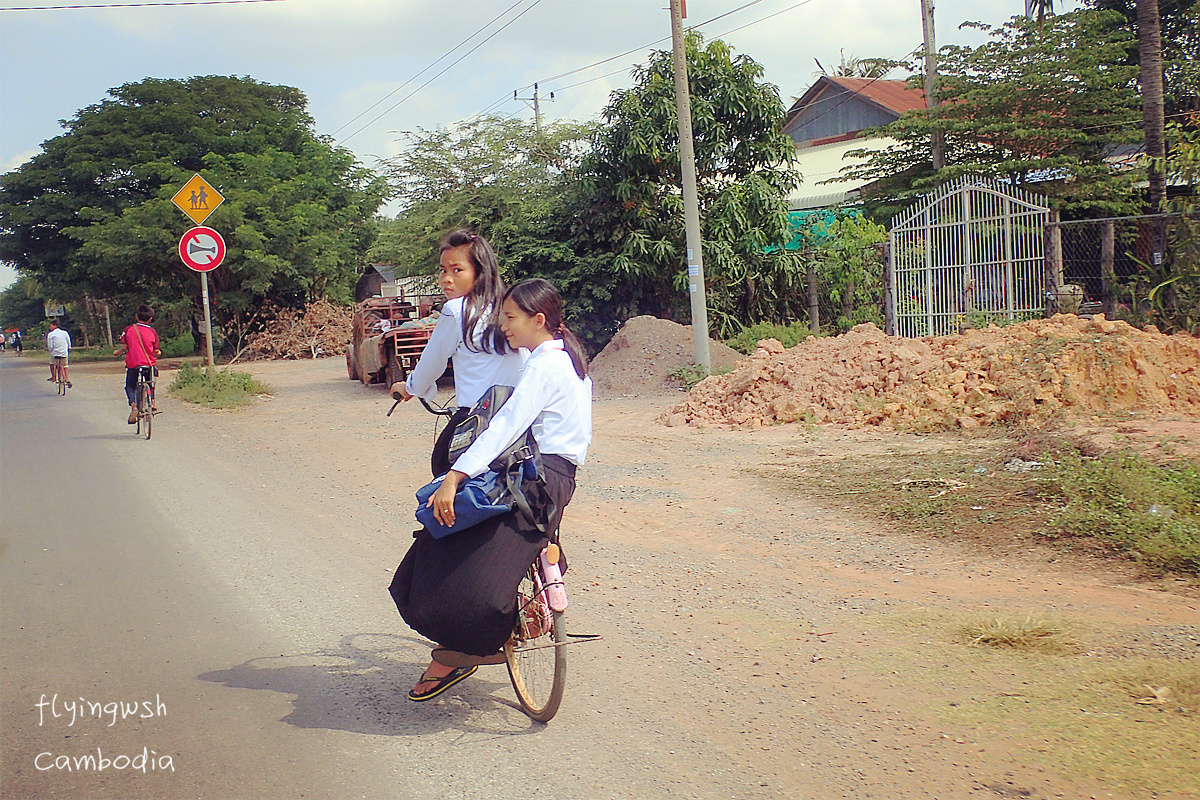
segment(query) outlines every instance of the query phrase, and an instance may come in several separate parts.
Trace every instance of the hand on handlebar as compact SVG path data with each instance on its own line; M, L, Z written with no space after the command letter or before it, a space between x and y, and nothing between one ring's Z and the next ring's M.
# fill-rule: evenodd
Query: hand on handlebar
M405 383L401 382L392 384L389 391L392 397L398 401L407 401L412 399L413 395L410 394L407 389Z

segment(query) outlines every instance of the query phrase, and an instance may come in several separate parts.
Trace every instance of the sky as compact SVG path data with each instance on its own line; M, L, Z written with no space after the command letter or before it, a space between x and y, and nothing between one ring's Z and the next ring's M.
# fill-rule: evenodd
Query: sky
M403 131L430 130L487 113L533 119L533 85L537 83L543 119L596 120L613 90L630 87L632 67L645 62L650 51L671 49L669 0L193 0L0 0L0 173L15 169L38 153L43 142L64 132L59 122L104 99L110 89L149 78L186 78L199 75L230 75L299 88L307 97L316 132L353 151L368 168L403 151ZM686 27L697 27L707 39L720 38L759 63L787 106L815 81L819 63L832 72L843 56L901 58L922 46L920 0L687 0ZM997 26L1023 10L1023 0L939 0L935 9L936 44L980 44L978 31L958 29L968 19ZM0 290L16 278L11 268L0 263Z

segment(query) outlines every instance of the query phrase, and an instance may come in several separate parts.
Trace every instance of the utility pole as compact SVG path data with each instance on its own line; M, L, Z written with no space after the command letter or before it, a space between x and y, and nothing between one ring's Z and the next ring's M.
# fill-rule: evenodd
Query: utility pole
M518 97L518 90L514 90L514 100L518 100L528 102L532 102L535 114L535 130L540 137L541 131L541 121L540 102L538 85L536 82L533 86L533 96L530 98L522 98ZM554 100L553 91L550 96L550 100Z
M937 70L933 0L920 0L925 54L925 92L927 108L933 109L939 105L935 85ZM939 128L935 128L932 133L932 166L935 171L945 167L945 153L944 132Z
M694 362L707 370L711 368L705 286L704 280L695 160L690 108L690 102L683 23L682 0L670 0L674 66L686 235L688 282L692 322Z

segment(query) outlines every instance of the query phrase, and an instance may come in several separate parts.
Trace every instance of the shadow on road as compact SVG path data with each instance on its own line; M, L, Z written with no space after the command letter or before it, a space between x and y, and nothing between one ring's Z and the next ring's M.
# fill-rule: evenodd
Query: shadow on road
M515 701L495 696L510 686L502 667L484 667L471 678L450 689L445 695L425 703L411 703L405 695L426 664L406 660L414 644L424 648L428 643L421 638L374 633L361 633L344 636L337 651L259 657L232 668L201 674L198 678L233 688L271 691L294 695L293 711L280 721L301 728L318 728L387 736L425 735L447 729L492 736L534 733L546 728L525 716Z

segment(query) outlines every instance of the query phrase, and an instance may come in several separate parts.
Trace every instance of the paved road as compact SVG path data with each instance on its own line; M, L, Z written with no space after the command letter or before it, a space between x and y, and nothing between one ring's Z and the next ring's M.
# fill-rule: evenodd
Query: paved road
M221 437L219 429L173 427L170 400L150 442L135 436L124 421L119 368L84 364L71 370L76 389L61 399L44 379L41 360L0 356L0 412L2 640L0 722L3 732L0 794L5 798L418 798L443 796L424 766L433 748L412 735L442 731L445 717L407 719L398 696L426 651L397 633L402 627L381 600L380 564L371 565L372 594L363 598L361 561L330 557L327 524L299 509L279 508L271 489L256 482L253 463L233 472L206 457L203 436ZM496 748L485 745L472 762L486 769ZM519 796L511 787L488 796ZM398 646L404 651L398 665L390 663Z

